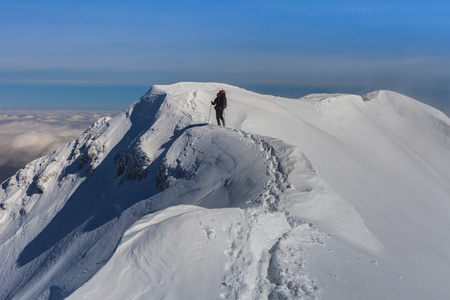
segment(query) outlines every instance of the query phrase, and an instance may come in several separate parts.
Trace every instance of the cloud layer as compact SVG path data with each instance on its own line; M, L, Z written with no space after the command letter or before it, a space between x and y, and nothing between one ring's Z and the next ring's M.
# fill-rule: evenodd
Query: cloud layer
M27 163L37 158L47 154L79 136L82 132L97 120L102 117L113 115L118 112L105 111L28 111L0 111L0 182L12 175L13 172Z

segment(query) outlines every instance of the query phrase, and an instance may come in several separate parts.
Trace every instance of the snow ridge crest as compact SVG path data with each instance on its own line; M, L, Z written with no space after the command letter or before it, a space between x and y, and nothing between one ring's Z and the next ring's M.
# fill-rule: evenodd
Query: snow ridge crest
M391 92L379 91L364 96L350 95L311 95L298 100L257 94L221 83L179 83L167 86L156 86L118 117L100 120L76 140L47 156L34 161L3 184L0 193L0 251L0 255L2 287L0 297L5 299L25 297L49 299L105 297L112 299L135 298L198 299L215 297L226 299L315 299L327 297L346 300L352 283L360 283L354 299L374 292L357 274L368 274L386 286L394 295L411 296L410 283L404 283L401 274L408 274L408 282L416 282L426 265L412 266L403 263L404 247L412 247L428 258L426 251L407 238L401 243L392 240L392 230L400 236L403 227L424 233L418 240L433 246L434 239L448 240L408 215L402 208L407 198L408 207L420 207L414 214L450 234L450 227L446 220L449 180L450 122L441 113L416 101ZM221 88L226 90L230 105L225 113L228 128L213 125L214 115L210 103ZM428 198L422 186L433 193L432 207L438 208L428 215L423 199ZM423 285L424 294L438 294L428 286ZM434 280L445 277L447 269L442 269ZM377 298L386 298L384 291L376 291ZM195 289L199 282L206 282L204 289ZM387 226L399 221L399 229ZM437 258L447 257L447 252L440 252ZM447 265L436 258L436 265ZM395 265L388 260L395 256Z

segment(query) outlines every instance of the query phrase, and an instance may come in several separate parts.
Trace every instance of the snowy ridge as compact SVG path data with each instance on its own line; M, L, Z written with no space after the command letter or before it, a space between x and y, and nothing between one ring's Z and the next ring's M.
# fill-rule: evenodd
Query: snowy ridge
M450 292L444 280L449 276L450 214L450 129L450 122L444 114L417 101L389 91L378 91L364 96L315 94L297 100L261 95L220 83L180 83L167 86L155 86L122 114L112 119L101 119L76 140L51 154L35 161L3 183L0 192L0 225L1 299L92 299L96 298L121 299L396 299L442 299ZM228 128L208 124L211 102L219 89L226 89L230 105L225 113Z

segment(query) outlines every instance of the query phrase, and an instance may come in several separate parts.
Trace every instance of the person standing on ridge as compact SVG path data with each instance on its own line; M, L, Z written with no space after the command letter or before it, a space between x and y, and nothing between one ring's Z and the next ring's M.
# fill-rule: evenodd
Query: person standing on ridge
M225 126L224 111L227 106L227 101L226 94L224 90L220 90L216 97L214 101L210 101L212 105L215 105L216 115L217 122L220 127L221 124L221 120L224 127Z

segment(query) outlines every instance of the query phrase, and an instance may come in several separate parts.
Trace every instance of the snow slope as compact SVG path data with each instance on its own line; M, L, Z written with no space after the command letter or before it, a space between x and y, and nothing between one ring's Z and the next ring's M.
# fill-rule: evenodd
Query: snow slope
M450 120L437 110L394 92L378 91L362 96L317 94L298 99L289 99L257 94L232 86L216 83L181 83L167 86L156 86L118 117L100 120L76 140L51 154L32 162L4 183L0 192L0 257L1 299L227 299L446 299L450 289L446 282L450 275L450 219ZM209 124L210 102L220 88L227 91L229 106L225 113L228 128Z

